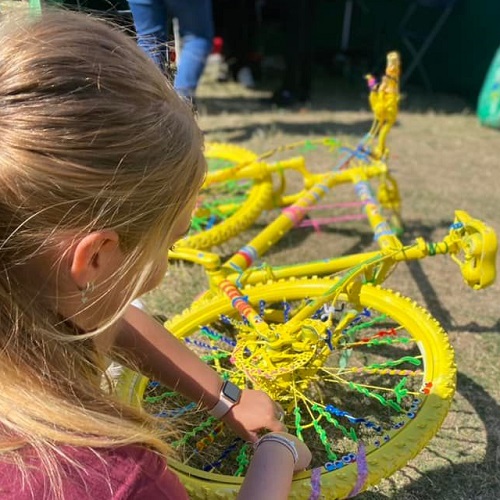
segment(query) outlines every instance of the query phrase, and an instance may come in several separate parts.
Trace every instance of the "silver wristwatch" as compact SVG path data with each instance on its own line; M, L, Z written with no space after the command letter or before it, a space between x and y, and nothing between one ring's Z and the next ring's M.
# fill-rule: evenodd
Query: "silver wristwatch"
M222 386L217 404L208 412L213 416L219 419L229 412L230 409L240 401L242 390L230 381L225 381Z

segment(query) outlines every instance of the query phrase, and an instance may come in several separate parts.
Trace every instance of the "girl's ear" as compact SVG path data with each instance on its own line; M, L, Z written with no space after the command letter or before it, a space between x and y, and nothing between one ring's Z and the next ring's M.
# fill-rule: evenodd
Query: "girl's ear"
M103 230L94 232L84 237L77 243L71 258L70 275L79 289L83 289L90 283L96 284L102 279L104 279L112 273L119 265L123 258L123 255L119 246L119 238L117 232L110 230Z

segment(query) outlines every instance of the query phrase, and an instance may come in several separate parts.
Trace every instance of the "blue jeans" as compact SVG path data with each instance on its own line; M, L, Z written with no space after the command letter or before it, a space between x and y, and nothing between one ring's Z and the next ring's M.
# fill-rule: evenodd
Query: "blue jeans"
M131 10L137 34L138 44L153 60L163 71L166 66L166 49L168 20L174 17L178 19L180 33L182 40L182 51L174 82L174 87L180 95L187 97L193 97L207 60L212 48L214 32L211 0L128 0Z

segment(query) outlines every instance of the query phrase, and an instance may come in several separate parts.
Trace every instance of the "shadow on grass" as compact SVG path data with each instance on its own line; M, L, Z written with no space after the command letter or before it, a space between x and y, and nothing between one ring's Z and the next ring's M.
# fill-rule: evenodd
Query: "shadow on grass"
M419 479L411 481L410 485L397 489L394 493L386 494L375 492L368 492L356 497L362 500L380 500L384 499L413 500L498 500L500 493L500 478L498 474L500 463L500 407L484 388L463 372L459 372L457 378L457 391L471 406L483 425L486 433L486 449L484 455L472 462L455 464L446 458L446 450L434 449L432 442L428 448L430 452L448 461L448 465L421 474ZM443 305L419 261L412 261L407 263L410 273L424 298L426 308L441 324L445 330L464 331L479 333L500 332L500 319L495 325L488 327L474 323L459 325L454 324L451 314ZM410 221L406 222L405 240L411 241L419 235L431 241L435 231L448 228L452 220L442 220L432 226L423 224L419 221ZM350 249L342 253L349 254L363 251L372 242L372 232L361 233L357 230L334 227L321 228L326 232L355 236L357 240ZM292 242L281 241L276 248L295 243L297 236L303 238L312 232L291 232ZM467 429L463 429L463 440L471 439Z
M240 93L229 87L227 94L220 95L220 89L213 95L207 94L197 99L199 109L205 114L212 116L223 114L246 114L254 112L265 113L294 113L307 115L307 111L316 112L357 112L364 111L369 112L368 91L362 79L354 85L341 78L334 78L323 75L315 80L311 101L305 106L298 105L287 108L277 108L269 98L272 94L274 80L266 81L259 86L258 92L253 93ZM400 108L403 112L419 114L426 113L433 113L450 115L455 114L474 113L465 100L459 97L445 94L429 93L417 88L412 88L401 93Z
M426 308L431 313L434 318L438 320L446 331L466 332L477 333L500 333L500 319L496 321L493 325L487 327L476 322L472 322L465 324L458 325L454 323L450 312L443 306L422 267L419 261L408 262L409 270L424 299Z
M348 248L343 250L340 255L349 255L364 252L373 240L373 232L361 231L357 228L331 227L321 227L321 232L327 234L331 233L352 239L357 239ZM271 255L299 245L315 233L315 229L311 227L294 229L287 234L266 253L266 255ZM333 254L331 258L336 257Z
M441 325L445 331L480 333L500 333L500 319L490 326L485 326L474 321L466 324L456 324L453 320L451 313L442 304L430 280L424 271L419 260L406 262L408 269L423 298L425 307L429 312ZM373 233L369 231L363 231L356 227L347 227L340 225L321 226L321 232L327 234L334 234L353 241L337 256L348 255L366 252L373 242ZM424 224L417 220L411 220L405 221L405 232L401 239L408 244L418 237L422 237L427 241L432 241L435 230L448 229L453 220L449 219L443 219L432 225ZM292 230L286 234L265 253L263 260L274 255L292 248L299 247L307 241L316 232L312 227ZM266 227L266 223L257 223L254 228L262 230ZM231 257L232 252L224 255L224 259Z
M463 373L459 372L457 379L457 390L470 404L483 424L486 432L486 448L484 458L478 461L469 463L453 464L424 473L420 478L404 488L398 489L396 494L390 495L368 492L358 496L358 500L379 500L391 498L402 500L498 500L500 490L500 480L498 473L500 462L500 407L496 402L479 384Z
M496 333L500 332L500 319L497 320L495 324L488 326L482 325L476 322L464 324L456 324L453 320L451 313L444 307L423 268L419 261L411 261L406 264L414 281L418 287L425 303L425 307L431 314L441 324L445 331L480 333ZM432 235L435 230L449 227L451 220L443 220L432 226L419 223L419 221L411 221L405 224L405 237L413 239L420 235L427 240L432 239Z
M267 136L279 134L293 136L302 136L306 137L311 135L330 136L350 135L361 138L368 132L372 124L371 119L367 120L360 120L350 123L346 123L331 121L307 122L291 123L280 119L278 114L277 119L263 123L254 122L240 126L220 127L211 128L207 131L211 134L231 134L231 142L239 143L247 141L257 135Z
M358 226L348 227L338 224L336 225L325 225L320 227L320 232L326 234L333 234L354 240L349 247L343 249L340 255L350 255L370 251L376 249L367 250L374 241L372 230L363 230ZM452 222L451 218L450 220L442 220L432 226L423 224L418 221L413 221L405 222L404 234L401 238L404 243L408 244L413 241L416 237L420 236L427 240L432 240L433 232L437 229L448 228ZM268 251L265 255L271 255L291 247L299 245L315 233L315 229L311 227L297 228L291 231L287 234ZM436 293L432 290L429 292L433 293L437 300ZM432 288L428 279L428 286ZM421 278L414 278L417 281ZM263 224L262 229L266 226Z
M380 500L390 498L401 500L498 500L500 492L500 478L498 474L500 463L500 407L482 386L461 371L457 374L457 392L468 401L483 424L486 434L486 448L484 456L480 460L468 463L453 464L451 461L448 466L439 468L425 473L417 480L413 480L410 485L397 490L395 494L387 495L379 493L368 492L357 497L361 500ZM500 331L500 320L490 328L475 323L463 325L454 324L450 312L444 308L422 267L419 261L408 262L409 270L425 301L426 308L441 324L445 330L464 331L480 333ZM442 221L437 225L427 227L416 222L408 224L409 233L416 234L429 238L437 227L447 227L449 222ZM438 450L433 450L431 442L430 450L446 459ZM464 434L463 440L471 438Z

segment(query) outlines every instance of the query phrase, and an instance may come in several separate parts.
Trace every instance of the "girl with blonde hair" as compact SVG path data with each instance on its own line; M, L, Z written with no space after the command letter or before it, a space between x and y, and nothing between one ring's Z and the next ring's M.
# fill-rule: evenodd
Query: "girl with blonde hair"
M167 432L152 418L120 401L101 386L108 359L119 358L185 395L216 416L242 438L255 442L262 430L273 431L260 440L239 498L286 499L293 472L307 466L310 456L306 446L285 431L277 405L262 391L229 387L213 371L155 321L129 303L158 284L165 272L167 249L187 232L196 195L205 173L202 136L187 105L177 96L164 76L130 38L104 22L76 13L49 11L38 17L26 16L1 22L0 34L0 499L185 499L187 494L173 473L166 468L164 459L170 452Z

